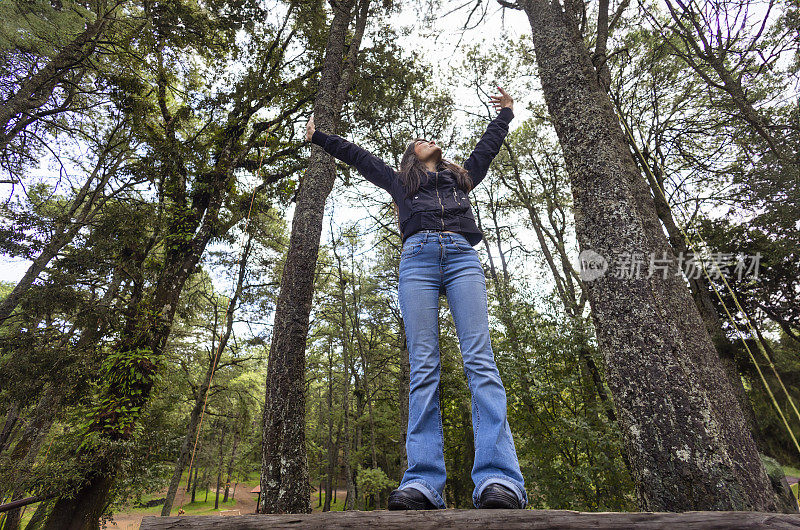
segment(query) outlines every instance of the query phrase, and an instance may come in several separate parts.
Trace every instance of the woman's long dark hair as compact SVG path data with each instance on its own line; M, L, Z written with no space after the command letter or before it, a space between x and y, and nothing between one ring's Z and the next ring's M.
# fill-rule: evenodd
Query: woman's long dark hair
M418 158L415 151L415 146L418 141L427 141L421 138L416 138L410 142L402 157L400 165L399 177L406 191L406 197L409 197L417 191L421 183L422 178L427 176L426 167ZM467 192L471 190L473 186L471 177L466 169L459 165L444 159L437 164L437 171L442 171L448 168L453 173L458 187Z

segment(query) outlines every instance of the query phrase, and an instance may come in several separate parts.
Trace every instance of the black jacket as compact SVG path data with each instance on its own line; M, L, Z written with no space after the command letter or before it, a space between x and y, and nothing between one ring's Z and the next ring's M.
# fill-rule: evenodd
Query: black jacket
M399 208L399 222L403 240L421 229L451 230L463 234L473 247L484 237L476 224L468 195L465 191L457 187L455 177L449 170L434 172L427 171L427 180L423 179L417 192L411 198L406 198L407 193L396 171L370 152L334 134L326 134L317 130L312 137L312 142L321 146L326 152L350 165L354 166L367 180L389 192ZM474 188L483 180L493 159L497 155L508 132L510 122L514 115L512 109L504 107L490 123L463 166L471 175Z

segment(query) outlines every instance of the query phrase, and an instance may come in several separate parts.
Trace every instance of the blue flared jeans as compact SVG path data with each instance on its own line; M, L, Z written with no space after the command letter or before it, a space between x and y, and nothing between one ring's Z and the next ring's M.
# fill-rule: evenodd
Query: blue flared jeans
M480 494L489 483L498 482L516 492L524 509L528 501L507 416L507 406L505 390L495 362L489 334L487 296L484 272L477 252L462 234L427 230L422 230L411 235L404 242L399 265L399 305L404 324L410 361L409 415L406 444L408 465L399 488L413 487L420 490L439 508L446 508L443 496L446 478L443 431L439 400L440 360L438 333L439 296L445 293L454 321L472 401L472 418L475 453L471 476L475 486L472 496L473 504L479 509Z

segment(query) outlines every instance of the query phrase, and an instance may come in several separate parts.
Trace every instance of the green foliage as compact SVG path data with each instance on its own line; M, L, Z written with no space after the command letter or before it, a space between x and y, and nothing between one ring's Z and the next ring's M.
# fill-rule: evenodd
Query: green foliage
M116 437L130 437L149 392L157 377L158 356L148 347L139 347L131 350L111 352L106 358L101 368L101 378L106 381L106 386L102 391L101 396L97 402L90 410L83 428L87 431L92 430Z
M395 481L390 479L381 468L367 468L360 466L357 469L357 486L360 493L365 498L377 493L381 493L388 489L395 487Z
M5 0L0 3L0 54L33 54L37 56L52 56L83 30L86 23L95 20L95 14L85 7L83 3L62 0L58 9L54 3L47 0Z

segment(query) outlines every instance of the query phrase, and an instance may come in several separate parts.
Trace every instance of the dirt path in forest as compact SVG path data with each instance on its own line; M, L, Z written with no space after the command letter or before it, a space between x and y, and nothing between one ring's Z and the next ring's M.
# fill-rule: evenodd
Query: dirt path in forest
M257 494L250 494L252 487L245 484L239 484L236 490L236 504L228 503L221 505L221 510L213 511L214 492L209 490L208 499L209 507L203 506L198 509L188 506L191 500L191 491L187 494L184 487L179 488L173 507L172 516L179 515L179 509L184 505L185 515L243 515L255 513ZM138 530L144 516L160 515L161 505L150 508L143 508L117 513L114 517L114 523L107 523L105 528L123 530ZM313 511L321 511L318 507L318 498L316 492L312 493L311 505ZM347 491L339 489L337 493L337 500L341 501L345 498ZM201 503L205 498L205 492L196 494L196 500ZM166 488L161 494L166 497Z

